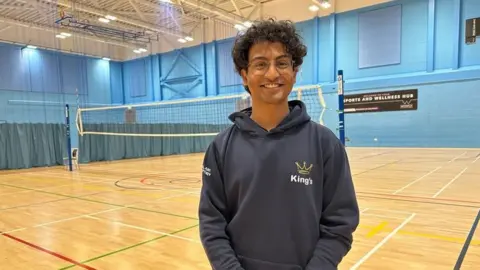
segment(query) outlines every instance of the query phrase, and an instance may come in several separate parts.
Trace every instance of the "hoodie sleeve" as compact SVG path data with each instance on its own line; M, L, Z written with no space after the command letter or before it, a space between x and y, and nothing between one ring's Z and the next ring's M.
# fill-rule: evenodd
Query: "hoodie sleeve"
M213 142L208 148L205 155L203 163L202 184L199 207L200 235L201 241L206 252L207 257L213 269L224 270L243 270L231 245L229 238L226 233L227 221L227 216L228 212L222 176L219 169L219 165L215 145Z
M305 270L323 269L321 270L336 270L345 255L350 251L353 240L353 233L356 229L359 223L359 211L348 159L344 146L338 142L333 148L332 152L326 156L324 167L324 176L323 211L320 223L321 236L316 245L313 255Z

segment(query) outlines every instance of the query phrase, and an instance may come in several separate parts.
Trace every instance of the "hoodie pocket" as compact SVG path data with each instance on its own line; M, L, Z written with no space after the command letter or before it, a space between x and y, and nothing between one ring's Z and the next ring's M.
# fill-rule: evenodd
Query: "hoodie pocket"
M298 265L288 264L283 264L270 262L257 259L250 258L240 255L238 255L239 260L241 264L245 270L302 270L302 267Z

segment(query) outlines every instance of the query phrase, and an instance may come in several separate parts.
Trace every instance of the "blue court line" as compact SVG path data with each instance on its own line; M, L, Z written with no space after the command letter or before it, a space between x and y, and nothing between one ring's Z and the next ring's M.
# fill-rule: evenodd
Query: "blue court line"
M455 270L460 270L461 266L466 255L467 251L472 239L476 229L480 220L480 208L473 224L465 243L459 256L455 266L454 269Z

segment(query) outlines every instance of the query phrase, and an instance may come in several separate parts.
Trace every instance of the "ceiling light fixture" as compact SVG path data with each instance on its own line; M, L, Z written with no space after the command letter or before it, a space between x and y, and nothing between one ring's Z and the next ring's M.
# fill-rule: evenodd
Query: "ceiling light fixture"
M310 11L315 12L319 10L319 7L316 5L310 5L309 8Z
M240 24L235 24L234 27L236 29L239 31L241 31L245 29L246 27Z
M331 2L330 4L329 0L312 0L312 2L316 5L320 6L325 9L327 9L331 7ZM309 8L311 10L310 8L312 7L314 9L311 5Z
M320 4L322 8L327 9L331 7L331 5L329 1L327 0L323 0L321 4Z

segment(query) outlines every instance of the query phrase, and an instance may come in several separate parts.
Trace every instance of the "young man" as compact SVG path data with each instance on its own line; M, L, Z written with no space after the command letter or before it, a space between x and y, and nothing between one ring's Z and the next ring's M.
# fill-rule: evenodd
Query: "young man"
M235 124L218 135L207 149L203 165L203 183L199 206L200 236L208 258L213 268L217 270L241 269L248 270L326 270L335 269L350 250L353 239L352 235L359 223L359 212L347 156L342 144L330 130L310 120L304 104L299 101L287 101L294 84L298 70L307 51L291 22L267 20L255 24L236 40L232 53L235 65L242 78L246 89L251 95L252 107L232 114L229 118Z

